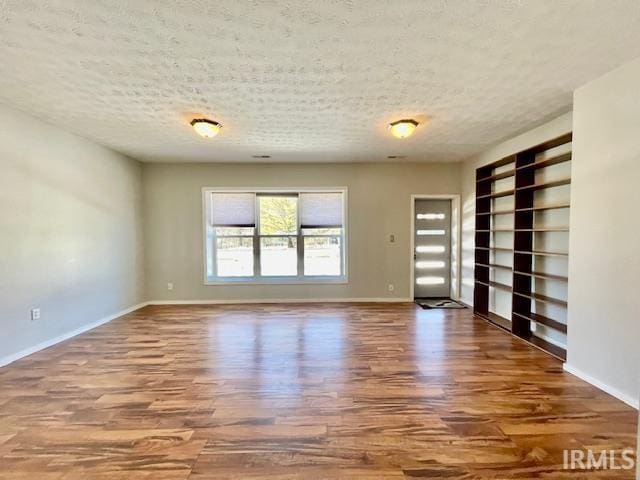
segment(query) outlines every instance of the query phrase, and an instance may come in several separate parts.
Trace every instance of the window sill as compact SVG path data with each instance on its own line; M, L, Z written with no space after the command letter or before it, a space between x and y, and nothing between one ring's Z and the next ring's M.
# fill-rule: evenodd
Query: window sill
M348 284L348 277L310 277L302 279L298 278L282 277L274 277L272 278L263 278L259 279L249 278L234 278L222 280L216 280L206 279L203 285L212 286L248 285L298 285L321 284Z

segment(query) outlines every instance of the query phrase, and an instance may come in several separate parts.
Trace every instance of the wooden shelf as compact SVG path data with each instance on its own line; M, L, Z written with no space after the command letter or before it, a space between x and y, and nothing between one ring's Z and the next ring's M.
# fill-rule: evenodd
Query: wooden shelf
M548 141L542 143L531 148L525 151L535 154L540 153L565 144L572 142L572 134L573 133L569 132Z
M508 285L493 281L484 282L479 280L476 280L476 284L477 283L490 287L496 288L505 291L512 292L512 287Z
M543 351L550 354L555 357L562 361L566 361L566 350L563 348L551 343L532 334L528 335L530 336L524 337L520 337L525 341L533 346L538 348Z
M568 282L567 276L529 270L537 256L567 258L569 253L536 250L536 235L554 232L566 233L570 229L565 226L554 226L536 225L536 212L549 210L570 208L569 202L560 200L540 205L535 204L537 199L533 192L571 184L571 178L543 180L535 174L540 169L571 161L571 152L556 154L550 150L572 141L572 134L568 133L476 169L476 209L475 221L476 235L475 263L476 273L474 295L474 313L531 345L561 359L566 357L565 349L534 335L531 328L539 324L566 335L566 325L543 315L531 313L533 301L559 306L567 308L566 301L540 294L533 291L540 282L533 282L532 278ZM490 311L491 288L504 292L510 296L511 304L510 320ZM491 273L502 269L502 275L508 275L511 271L512 286L489 279ZM490 246L497 238L502 245L507 238L499 238L497 232L513 233L509 239L513 242L509 248ZM501 215L513 215L513 224L509 221L506 228L493 223L494 217ZM496 209L494 199L512 196L513 207L509 198L501 208ZM495 259L491 252L506 252L501 255L511 257L513 263L507 259ZM515 187L509 190L512 181L496 182L499 180L512 177ZM551 245L538 248L555 250ZM554 223L543 221L538 215L538 223ZM508 264L491 263L499 261Z
M528 208L524 208L516 209L515 212L516 212L539 211L557 209L570 208L570 204L566 203L563 203L559 204L552 204L548 205L536 206Z
M516 170L520 171L527 169L539 169L569 161L571 161L572 157L571 151L567 153L563 154L546 159L540 160L517 168Z
M567 334L567 325L540 314L530 312L529 315L525 315L514 312L513 315L526 319L553 329L562 333Z
M499 251L512 252L514 251L510 248L496 247L474 247L478 250L488 250Z
M541 210L553 210L561 208L572 208L568 203L555 203L557 204L545 205L541 205L537 207L523 208L519 208L514 211L518 212L537 212Z
M537 256L563 257L567 257L569 253L558 252L554 252L534 251L516 251L513 253L521 254L525 254Z
M503 179L515 176L515 169L511 170L510 170L479 179L478 178L477 183L481 182L490 181L494 181Z
M550 227L546 228L542 227L537 227L539 228L523 229L516 229L513 231L520 232L532 232L536 233L541 232L569 232L569 228L567 227Z
M515 191L515 189L509 189L511 190L506 190L498 192L493 192L490 194L488 194L476 197L477 200L481 199L490 198L498 198L507 196L514 195Z
M514 270L511 268L513 267L505 266L506 265L493 264L489 263L489 264L476 263L475 265L478 266L487 267L491 268L502 269L510 271Z
M554 280L567 282L569 277L559 275L551 274L540 272L530 272L530 273L518 271L514 271L515 274L527 276L544 279L549 280Z
M529 294L522 293L515 291L514 294L523 297L528 298L532 300L544 303L553 304L561 306L567 308L567 303L566 301L550 297L537 293L533 292Z
M534 191L561 186L568 185L572 182L570 178L564 178L566 179L557 180L539 184L528 185L516 188L517 191Z
M517 156L514 154L512 154L497 161L492 164L491 165L493 169L499 168L510 164L513 163L515 164Z
M489 312L486 314L475 312L475 315L479 316L485 320L490 322L510 332L511 330L511 322L510 320L499 315L493 312Z
M502 215L513 214L517 211L512 209L513 210L500 210L489 212L484 212L476 213L476 215L481 215L479 216L486 215L493 215L491 216Z

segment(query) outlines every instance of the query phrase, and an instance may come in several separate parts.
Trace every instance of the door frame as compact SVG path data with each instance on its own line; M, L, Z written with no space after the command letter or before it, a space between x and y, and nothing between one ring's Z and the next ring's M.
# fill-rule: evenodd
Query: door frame
M410 202L411 221L410 222L410 264L410 301L414 301L414 293L415 271L414 260L415 238L415 200L451 200L451 268L450 299L455 300L460 300L461 274L461 219L460 194L445 194L441 195L421 194L412 194Z

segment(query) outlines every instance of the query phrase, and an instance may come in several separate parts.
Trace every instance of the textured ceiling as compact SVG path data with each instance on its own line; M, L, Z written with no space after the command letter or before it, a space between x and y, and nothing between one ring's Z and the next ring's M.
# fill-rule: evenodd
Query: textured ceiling
M636 0L324 0L306 1L190 0L0 0L0 101L131 156L147 161L255 161L251 155L272 155L271 161L383 161L391 154L417 161L451 161L463 159L498 141L570 109L573 89L640 54L640 2ZM194 116L206 116L224 124L221 135L211 141L196 136L187 122ZM390 137L385 124L403 117L413 117L424 121L413 137L402 141Z

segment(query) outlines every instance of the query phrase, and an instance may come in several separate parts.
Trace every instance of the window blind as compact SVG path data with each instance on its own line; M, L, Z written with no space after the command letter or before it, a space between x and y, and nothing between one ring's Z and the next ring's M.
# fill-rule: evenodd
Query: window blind
M212 193L211 218L211 224L214 226L237 227L255 227L255 194L251 193Z
M301 193L299 197L300 207L300 222L301 228L334 228L343 226L343 193Z

